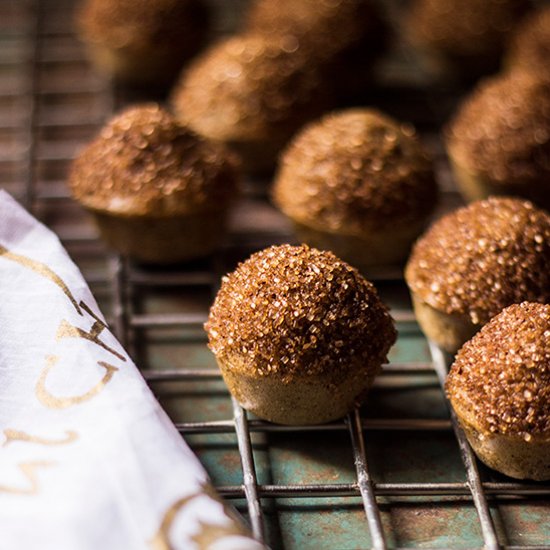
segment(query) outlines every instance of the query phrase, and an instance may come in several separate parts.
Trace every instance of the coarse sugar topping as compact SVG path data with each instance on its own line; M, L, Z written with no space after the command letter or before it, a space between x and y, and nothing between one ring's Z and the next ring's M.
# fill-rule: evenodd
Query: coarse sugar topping
M415 245L405 271L406 280L411 291L432 307L447 314L468 314L473 324L483 324L508 305L528 301L545 303L550 301L550 217L545 211L537 209L530 202L507 198L490 198L459 209L439 219Z
M396 337L393 321L372 284L364 279L356 270L330 253L303 246L282 245L268 248L253 255L232 273L224 278L205 327L209 337L209 346L218 358L241 358L231 366L253 376L280 376L284 382L295 376L329 375L334 383L343 379L350 370L358 365L368 373L379 369Z
M446 389L453 406L466 416L466 421L475 422L475 427L489 433L521 435L528 442L535 436L550 437L550 305L526 302L508 307L481 329L482 330L461 348L447 378Z
M225 141L258 138L269 138L281 132L286 136L289 126L293 131L310 118L318 114L326 106L326 92L320 80L321 75L316 64L309 62L307 48L292 36L272 37L251 34L230 37L215 44L195 59L183 73L172 94L171 101L178 119L202 135Z
M437 187L430 157L416 138L414 128L407 124L402 124L373 109L351 109L330 114L309 125L296 136L282 156L273 194L275 202L292 219L314 227L340 233L360 236L369 230L405 225L423 220L431 213L437 201Z
M460 108L449 127L447 141L450 154L456 164L472 172L479 173L494 184L511 185L531 185L549 186L550 174L550 79L541 78L536 74L520 71L515 71L483 81Z
M132 107L114 117L101 131L95 140L85 148L73 164L69 179L69 183L74 196L86 206L98 210L105 210L123 215L162 216L200 210L214 210L231 200L236 191L237 177L235 163L222 146L199 137L187 129L179 125L169 113L156 104L152 103Z

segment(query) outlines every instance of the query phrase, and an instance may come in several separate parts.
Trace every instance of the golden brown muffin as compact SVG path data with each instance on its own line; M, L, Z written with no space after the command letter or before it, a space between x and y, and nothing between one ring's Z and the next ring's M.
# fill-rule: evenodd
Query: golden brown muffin
M544 80L525 72L512 72L483 81L470 97L466 99L451 122L447 134L447 149L459 187L467 199L474 200L493 195L516 195L528 199L545 208L550 207L550 80Z
M197 59L183 74L172 95L173 108L180 121L205 137L223 142L238 152L242 158L244 167L248 172L260 172L274 167L278 152L301 125L321 112L328 103L318 69L315 65L308 63L308 55L293 37L279 39L250 35L232 37L215 45Z
M97 138L83 150L72 166L69 182L74 197L94 215L104 239L114 248L123 254L144 262L170 263L206 255L216 248L224 234L226 215L230 203L236 192L237 173L234 161L220 145L209 142L177 124L171 115L154 103L133 107L114 117L102 130Z
M446 385L447 394L469 441L479 458L489 466L511 477L523 479L550 480L550 305L525 302L508 307L495 317L475 336L461 348L449 374Z
M550 217L545 211L536 209L530 202L509 198L490 198L459 209L438 220L415 245L405 271L406 281L411 291L416 317L426 336L447 351L454 352L492 317L511 304L527 301L544 303L550 301Z
M373 109L353 109L330 114L304 128L293 140L282 156L273 191L274 202L293 221L299 239L319 248L332 250L339 256L359 268L401 262L407 258L412 243L422 231L437 201L437 187L430 158L416 138L413 127L402 124Z
M224 278L205 327L209 337L209 346L215 355L229 389L244 408L267 420L290 425L323 423L343 416L364 398L396 337L393 321L373 286L354 269L328 252L323 252L304 246L283 245L268 248L253 255L232 273Z
M332 78L327 84L332 83L341 91L360 89L370 78L370 69L373 62L386 48L388 29L372 0L277 0L255 0L245 17L245 31L271 36L280 36L295 37L303 46L307 44L313 63L328 64L327 72Z
M88 47L91 58L100 70L115 78L129 83L162 85L172 81L184 63L197 53L204 43L209 27L208 12L203 0L84 0L77 14L77 26L82 39Z
M506 66L513 70L519 69L528 71L532 73L536 76L544 75L546 78L550 78L550 5L545 7L542 7L525 17L525 18L517 28L512 39L508 49L505 61Z
M429 54L440 59L442 63L467 75L483 74L497 68L504 47L520 17L530 8L529 0L414 0L406 22L408 35L415 45Z

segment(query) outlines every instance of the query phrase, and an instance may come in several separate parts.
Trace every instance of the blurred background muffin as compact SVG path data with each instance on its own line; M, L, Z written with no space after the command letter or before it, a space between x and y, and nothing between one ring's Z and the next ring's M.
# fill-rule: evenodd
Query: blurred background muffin
M513 70L517 69L526 70L532 73L536 76L544 76L550 79L550 5L546 5L529 14L518 26L510 42L505 58L505 66L509 69Z
M212 47L192 63L183 73L172 94L172 106L179 121L201 135L227 144L242 157L244 170L253 173L264 172L273 169L278 153L295 132L307 121L317 116L330 105L328 92L318 67L311 63L307 50L295 37L289 36L279 38L259 35L245 35L227 38Z
M519 19L527 12L531 5L529 0L414 0L410 8L405 25L411 43L428 55L438 60L443 67L448 67L449 72L456 72L468 78L491 72L498 68L503 50Z
M184 63L197 53L204 44L209 30L209 13L203 0L84 0L77 11L77 27L82 40L86 45L91 59L99 70L124 83L163 87L173 81Z
M507 306L525 301L546 303L550 301L550 215L527 202L516 199L493 197L456 210L439 219L416 243L405 271L405 278L411 292L416 317L425 335L445 350L453 353L480 328Z
M225 222L228 208L237 191L237 170L234 161L219 144L211 143L177 124L171 115L155 104L146 104L129 108L115 117L103 128L98 137L83 150L74 162L69 177L69 184L74 198L93 214L102 236L111 246L122 254L143 262L164 264L177 262L207 255L217 247L225 235Z
M263 34L272 37L293 37L303 46L307 46L311 56L310 62L324 65L327 75L327 84L332 84L339 96L357 96L372 80L371 70L373 63L387 48L390 37L389 26L385 21L377 5L370 0L274 0L255 0L245 15L244 31Z
M528 72L514 71L485 80L463 101L448 128L446 141L447 149L456 180L463 195L469 200L484 198L490 195L515 195L526 198L545 208L550 208L550 79L542 79Z
M404 262L414 241L424 228L437 202L438 192L430 156L416 138L414 127L400 123L374 109L352 109L329 114L304 128L294 139L282 155L273 190L274 203L293 221L299 239L318 248L333 250L336 254L357 267Z

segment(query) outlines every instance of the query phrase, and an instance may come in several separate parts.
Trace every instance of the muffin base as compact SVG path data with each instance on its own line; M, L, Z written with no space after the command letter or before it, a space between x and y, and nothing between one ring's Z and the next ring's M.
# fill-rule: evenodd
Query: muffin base
M299 379L295 377L291 382L285 383L277 376L250 376L233 367L230 362L217 358L219 367L230 392L245 409L259 417L272 422L287 425L308 425L325 423L343 417L362 401L373 381L377 370L371 373L360 372L353 374L338 384L331 383L325 379L311 377Z
M167 264L203 257L209 254L217 248L225 232L226 220L226 212L205 212L168 217L123 217L104 212L92 211L94 217L103 239L113 248L123 255L144 263Z
M511 196L520 197L531 201L537 205L548 210L550 209L550 185L546 182L541 181L539 185L516 185L500 183L496 184L489 179L457 162L449 152L449 158L452 170L460 192L465 199L470 202L484 199L490 196Z
M377 266L403 264L409 255L413 243L425 226L425 221L410 224L405 227L390 228L383 231L373 231L362 236L344 235L324 231L311 227L299 222L293 221L295 233L300 241L321 250L329 250L333 252L339 257L361 270L365 268Z
M482 327L482 326L473 324L467 315L449 314L439 311L428 304L412 292L411 294L412 302L416 318L426 337L427 337L441 348L446 351L453 354Z
M469 443L479 459L488 466L510 477L518 479L529 479L541 481L550 479L550 439L542 439L534 438L529 441L518 435L486 434L477 429L472 422L468 421L466 416L453 402L452 404Z

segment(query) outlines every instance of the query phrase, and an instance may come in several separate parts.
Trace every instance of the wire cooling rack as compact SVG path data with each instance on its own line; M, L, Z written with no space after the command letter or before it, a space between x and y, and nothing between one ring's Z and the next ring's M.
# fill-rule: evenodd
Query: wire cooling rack
M229 395L206 347L202 325L221 276L254 250L293 239L286 222L267 202L265 187L252 181L234 217L231 231L223 250L211 259L178 268L161 270L136 266L105 250L86 214L70 198L64 182L69 164L80 146L90 139L113 110L127 100L91 70L72 31L72 0L0 0L0 174L2 185L56 232L82 270L123 345L129 350L178 428L203 461L220 493L244 513L256 538L275 548L345 549L350 548L550 548L550 484L517 482L488 470L476 460L444 398L442 388L449 361L437 348L428 345L420 334L398 269L368 273L392 308L399 330L399 341L363 409L338 422L317 426L280 426L249 417ZM415 81L408 63L388 62L380 86L364 102L377 104L400 118L415 121L437 156L437 168L445 194L444 208L458 204L438 137L439 128L459 92ZM244 2L217 0L217 34L228 31Z

